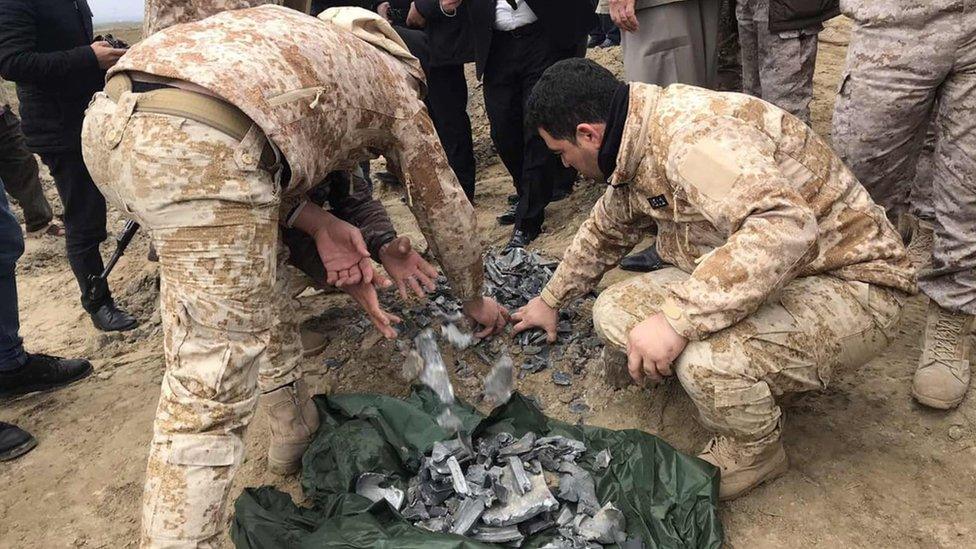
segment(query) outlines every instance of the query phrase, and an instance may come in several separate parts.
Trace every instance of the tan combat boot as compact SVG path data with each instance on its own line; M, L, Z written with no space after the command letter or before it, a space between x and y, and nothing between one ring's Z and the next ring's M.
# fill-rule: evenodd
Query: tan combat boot
M930 222L916 218L911 231L911 236L907 248L907 256L913 268L918 271L928 266L931 262L934 243L934 226Z
M966 394L970 381L969 342L974 316L946 310L930 299L923 342L923 351L913 381L912 395L920 404L939 409L949 409L958 405Z
M319 416L304 380L299 380L294 383L264 394L261 398L261 405L268 414L271 437L268 453L268 468L274 473L282 475L292 474L300 468L302 456L315 434L319 426Z
M713 438L698 457L718 467L721 473L719 492L719 499L723 501L734 499L745 494L765 482L779 477L788 470L788 461L782 442L778 440L759 450L745 446L727 437L719 436Z

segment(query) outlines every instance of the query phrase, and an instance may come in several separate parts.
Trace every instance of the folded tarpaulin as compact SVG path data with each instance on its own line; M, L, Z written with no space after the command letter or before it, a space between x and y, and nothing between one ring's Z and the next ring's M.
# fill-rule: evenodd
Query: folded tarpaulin
M237 547L250 549L337 548L468 549L494 547L459 535L435 533L413 526L384 501L375 503L352 492L358 476L366 472L384 473L400 479L398 487L405 490L406 480L415 475L422 457L430 452L435 442L452 438L435 420L443 408L435 395L426 388L417 388L406 400L380 395L347 394L315 397L322 421L318 434L303 457L302 485L311 507L297 507L288 495L269 487L247 488L236 501L231 536ZM647 548L717 548L723 544L723 529L717 513L719 471L704 461L682 454L655 436L636 430L612 430L587 426L575 426L547 418L530 400L518 394L486 417L462 403L452 407L462 424L461 430L474 437L506 431L518 437L531 430L540 436L559 435L583 441L588 448L579 463L593 475L601 504L610 501L625 514L628 539L640 539ZM555 535L554 529L529 537L523 547L541 547ZM613 455L608 469L594 467L594 456L605 448Z

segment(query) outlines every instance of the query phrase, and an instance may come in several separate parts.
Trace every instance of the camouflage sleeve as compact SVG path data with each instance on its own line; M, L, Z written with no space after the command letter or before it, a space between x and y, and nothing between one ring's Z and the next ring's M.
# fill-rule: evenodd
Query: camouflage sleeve
M550 307L558 308L570 300L591 291L606 272L614 267L647 233L654 221L648 216L634 215L631 201L632 191L628 186L608 187L605 194L598 199L589 216L582 224L552 278L541 293L541 297Z
M406 187L408 204L457 297L466 300L481 296L483 288L483 267L482 254L484 246L477 231L475 210L465 195L447 159L426 109L420 108L415 115L398 122L394 130L396 141L387 154L390 166Z
M672 326L688 339L697 340L737 323L758 309L768 297L792 279L808 257L817 252L818 225L813 211L781 172L774 158L775 144L768 136L744 121L728 117L714 117L691 125L678 132L667 151L666 170L676 192L684 191L689 201L727 238L726 243L700 258L698 265L687 280L669 285L669 297L662 309Z

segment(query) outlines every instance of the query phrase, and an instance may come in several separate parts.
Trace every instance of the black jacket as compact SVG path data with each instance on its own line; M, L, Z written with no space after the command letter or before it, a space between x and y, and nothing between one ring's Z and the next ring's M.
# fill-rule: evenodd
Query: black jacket
M578 47L598 21L595 11L595 4L590 0L526 0L538 18L554 50L565 52ZM470 4L468 11L476 50L477 76L481 79L489 53L495 17L496 0L464 0Z
M769 9L769 28L771 32L779 32L799 30L817 25L840 14L839 0L770 0Z
M24 131L29 147L37 153L80 150L81 127L85 110L93 95L103 87L105 73L98 66L97 60L90 46L93 40L92 14L86 0L0 0L0 78L16 82Z
M415 0L416 9L425 17L429 51L429 62L431 67L457 65L475 61L476 55L475 45L472 33L471 20L468 13L469 9L467 2L462 2L454 16L449 18L441 11L439 0Z

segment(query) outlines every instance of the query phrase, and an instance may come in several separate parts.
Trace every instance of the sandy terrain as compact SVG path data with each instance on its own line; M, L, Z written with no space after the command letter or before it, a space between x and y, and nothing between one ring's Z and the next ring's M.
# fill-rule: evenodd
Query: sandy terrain
M729 547L976 547L976 401L970 397L959 409L946 413L927 411L910 401L909 386L919 351L917 340L922 329L924 302L916 297L907 309L899 340L881 356L857 371L837 372L830 390L798 398L787 411L786 445L793 465L787 475L722 508ZM123 336L96 333L77 303L77 290L58 239L28 240L26 253L18 266L22 332L29 350L91 358L97 371L91 378L57 393L31 396L0 405L0 419L19 424L35 433L41 445L22 459L0 465L0 548L127 547L136 545L147 444L163 369L156 286L156 266L146 262L147 238L140 234L113 274L112 283L120 302L142 319L142 327ZM592 410L583 417L588 423L615 428L641 428L658 434L679 448L694 454L708 437L693 420L693 409L676 382L651 390L632 388L615 392L604 387L596 360L589 362L568 387L554 387L548 370L524 378L520 390L540 397L549 415L575 421L566 404L581 396ZM330 385L340 391L404 392L394 343L351 331L357 312L342 295L319 295L301 299L307 323L331 336L327 350L305 361L312 383L320 389ZM511 188L509 179L492 153L479 89L473 88L471 109L475 122L479 169L477 207L487 240L499 245L509 232L493 222ZM818 64L814 117L816 130L828 133L834 94L847 43L843 23L835 21L824 35ZM550 223L535 247L558 257L600 190L585 187L550 209ZM248 456L234 487L234 498L242 487L273 483L299 497L296 478L280 479L265 471L266 419L259 413L247 436ZM395 191L380 193L404 233L419 234ZM600 61L619 71L619 52L595 52ZM458 380L459 393L469 396L478 377ZM110 230L120 230L124 220L113 210ZM614 271L603 283L615 281L627 275ZM339 359L340 367L327 369L325 359ZM56 200L50 180L46 179L49 196ZM479 376L487 368L474 360Z

